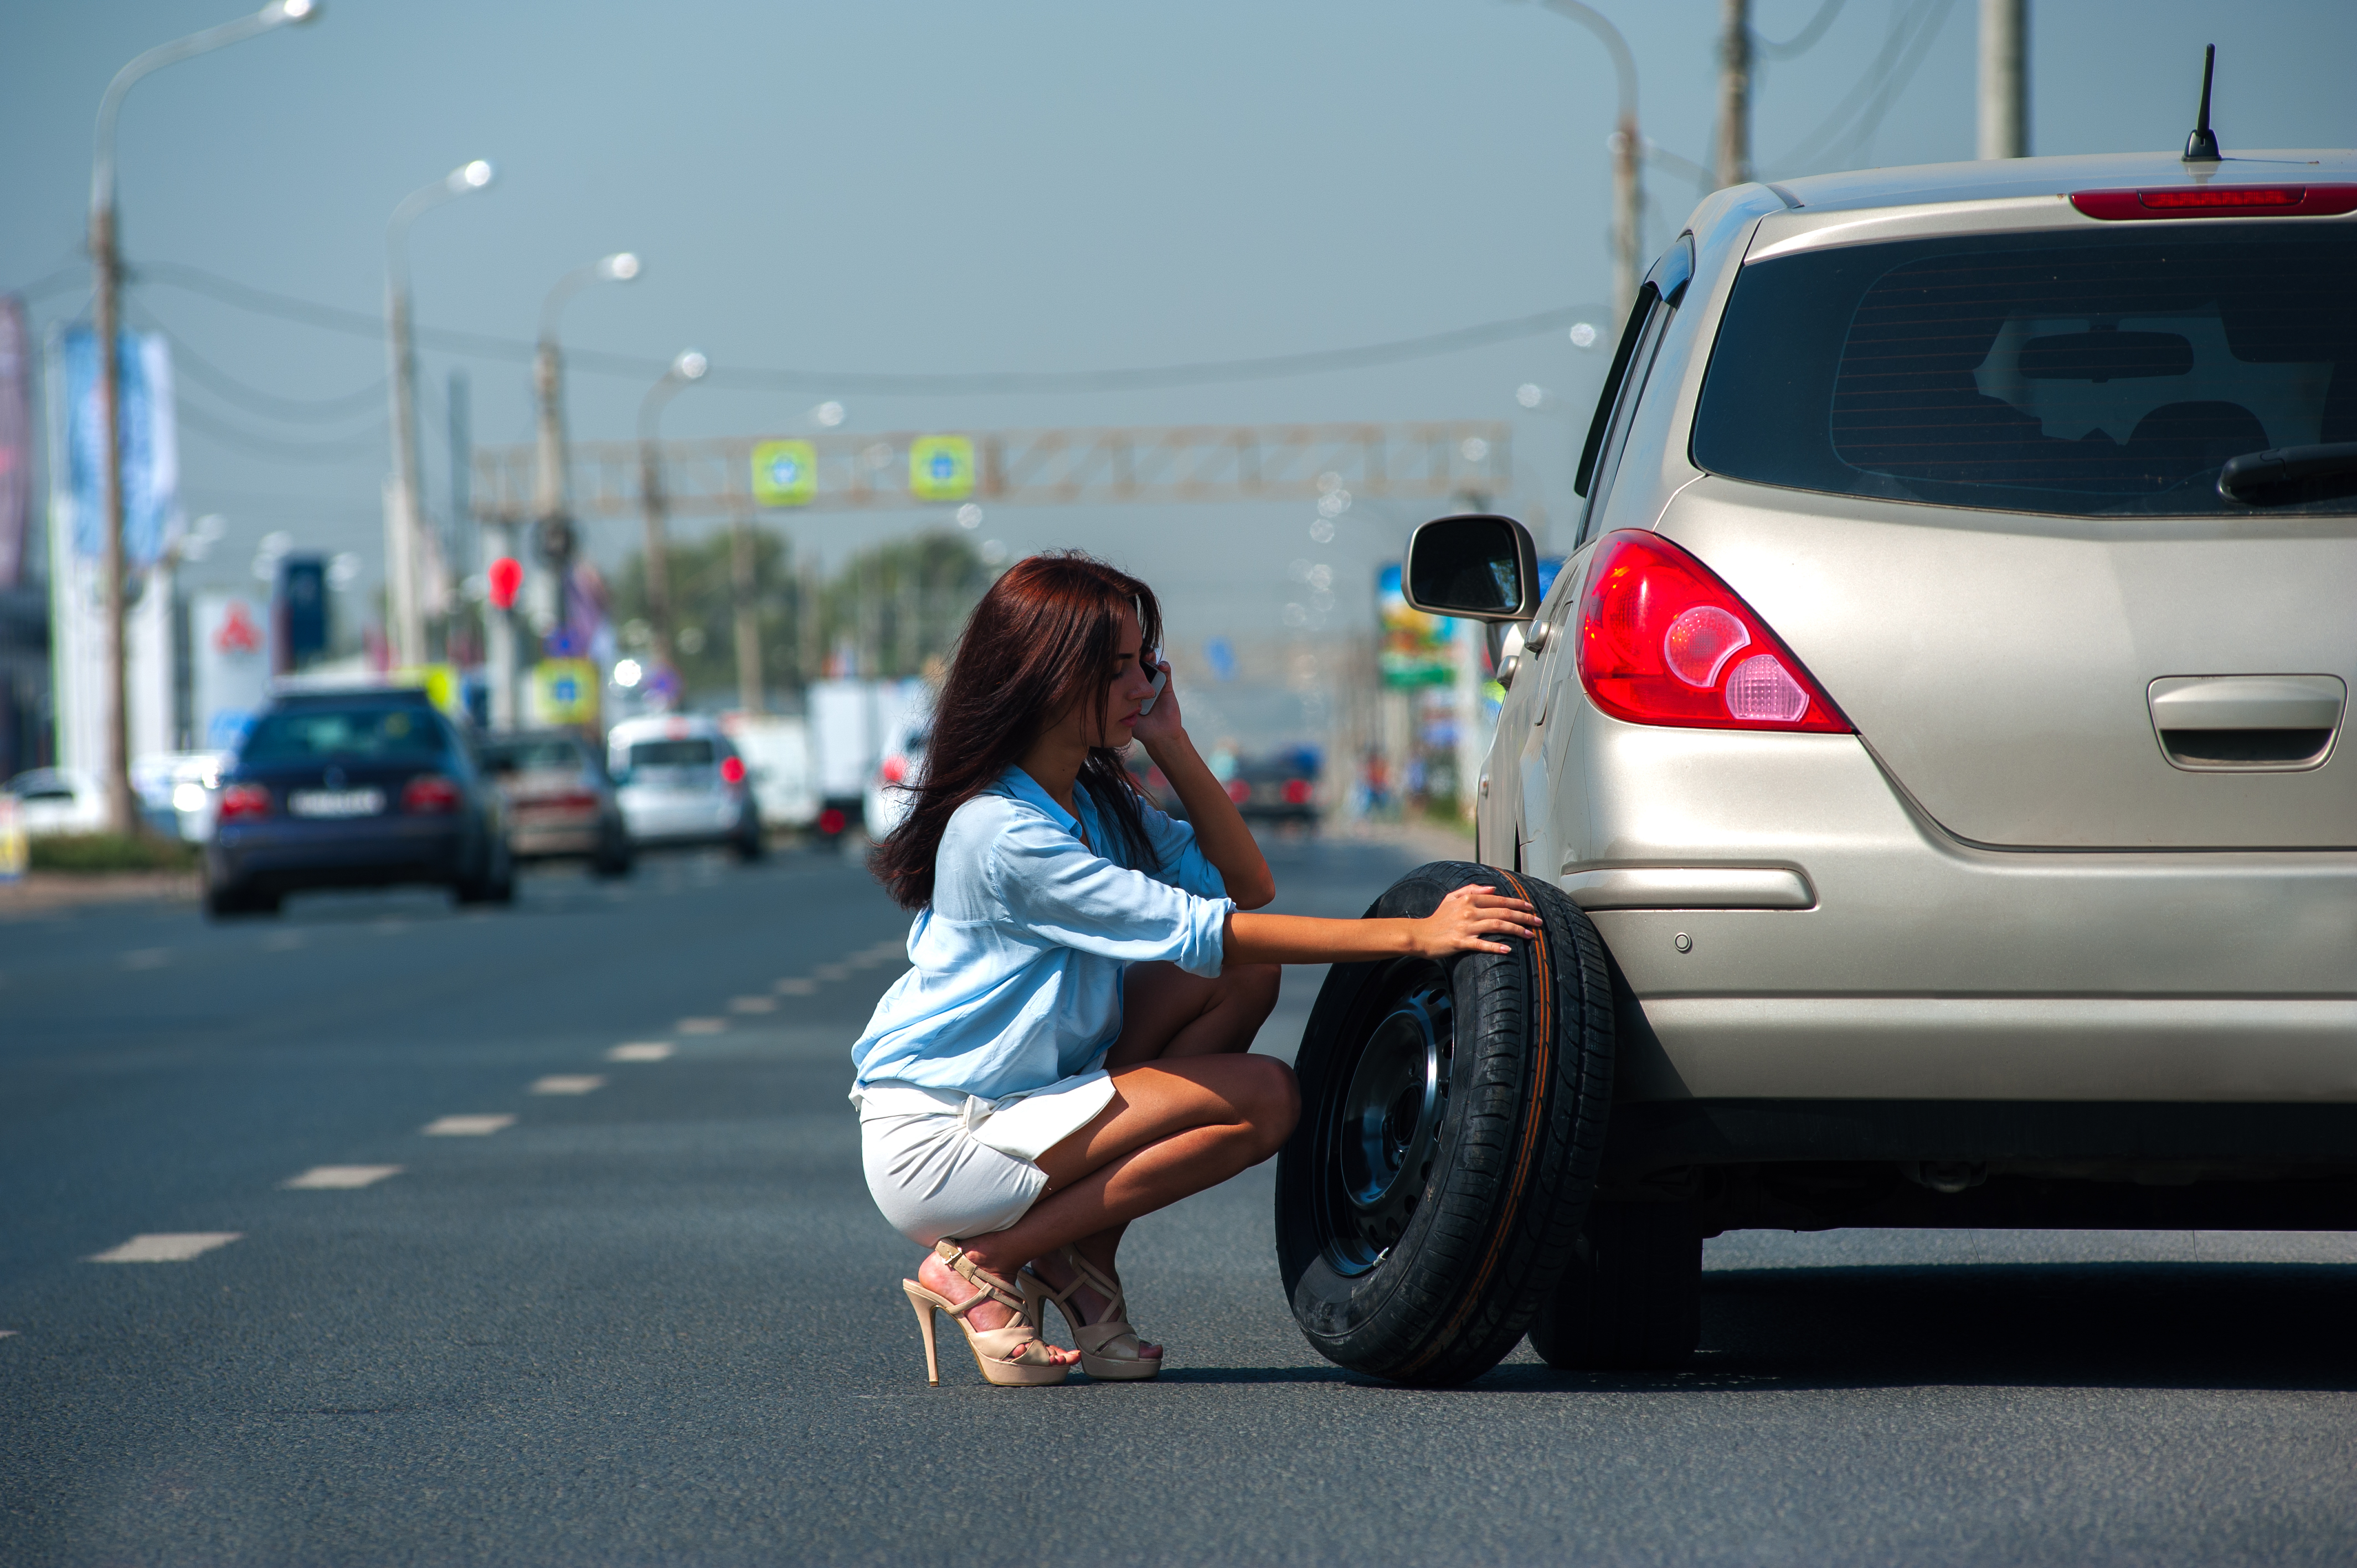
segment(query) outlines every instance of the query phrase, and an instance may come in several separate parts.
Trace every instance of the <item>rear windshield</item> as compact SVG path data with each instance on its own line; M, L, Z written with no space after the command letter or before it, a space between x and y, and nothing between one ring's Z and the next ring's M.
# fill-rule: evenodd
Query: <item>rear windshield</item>
M577 769L585 766L585 754L574 742L559 739L503 743L484 748L486 758L495 768L516 770Z
M1732 293L1708 368L1693 433L1695 466L1735 479L1820 491L2071 515L2246 513L2215 490L2218 468L2233 456L2280 446L2357 439L2357 228L2270 231L2240 225L2169 225L2170 231L1951 238L1803 252L1745 266ZM2350 510L2346 499L2270 510Z
M682 739L635 743L630 749L630 764L633 768L654 767L709 767L716 761L715 745L710 739Z
M264 714L255 725L238 752L242 763L290 762L328 758L410 760L438 757L446 748L445 736L430 714L415 708L372 707L343 710L308 708Z

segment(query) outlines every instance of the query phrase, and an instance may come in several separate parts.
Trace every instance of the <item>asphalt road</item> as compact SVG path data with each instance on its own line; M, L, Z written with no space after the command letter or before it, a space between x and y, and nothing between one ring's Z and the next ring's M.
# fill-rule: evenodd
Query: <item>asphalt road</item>
M1353 1380L1314 1358L1295 1331L1275 1283L1265 1168L1136 1226L1125 1262L1136 1318L1171 1351L1157 1384L989 1390L953 1345L933 1391L897 1281L916 1260L872 1210L860 1179L845 1049L896 968L904 922L851 865L785 854L752 870L692 856L651 862L625 886L539 874L513 911L457 913L423 894L296 900L285 920L206 928L186 906L109 908L0 927L0 1564L435 1564L1321 1563L2346 1563L2357 1558L2357 1252L2340 1236L1743 1234L1710 1243L1704 1354L1676 1377L1566 1377L1518 1355L1465 1390L1412 1392ZM1273 852L1289 909L1352 914L1411 860L1383 844L1288 843ZM93 1262L135 1237L234 1235L185 1262ZM1289 1055L1319 977L1297 972L1262 1047ZM365 1186L286 1187L317 1167L400 1167ZM451 1116L514 1119L489 1132L425 1133Z

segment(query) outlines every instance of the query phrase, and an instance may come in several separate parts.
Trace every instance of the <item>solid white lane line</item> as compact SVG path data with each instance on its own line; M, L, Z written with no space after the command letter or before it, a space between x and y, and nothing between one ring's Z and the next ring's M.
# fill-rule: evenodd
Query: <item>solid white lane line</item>
M803 996L814 994L819 987L814 981L803 978L787 978L777 981L774 989L779 995Z
M726 1030L728 1022L724 1018L713 1017L691 1017L679 1020L675 1026L675 1033L696 1035L718 1034Z
M471 1136L489 1135L513 1124L518 1119L511 1113L445 1115L428 1123L420 1131L426 1135L447 1136Z
M598 1075L548 1075L536 1079L530 1087L530 1092L540 1095L584 1095L603 1087L607 1079Z
M732 999L729 1004L732 1012L742 1014L765 1014L774 1012L777 1006L775 1000L765 996L740 996Z
M364 1187L401 1173L405 1167L396 1165L317 1165L280 1185L288 1189L349 1189Z
M674 1047L669 1042L635 1042L618 1045L606 1051L607 1059L619 1062L653 1062L668 1059L674 1055Z
M119 961L125 970L142 970L157 968L168 964L174 956L172 948L154 948L125 951Z
M135 1236L113 1249L91 1256L85 1261L110 1263L186 1262L241 1239L242 1233L232 1232L205 1233L147 1233Z

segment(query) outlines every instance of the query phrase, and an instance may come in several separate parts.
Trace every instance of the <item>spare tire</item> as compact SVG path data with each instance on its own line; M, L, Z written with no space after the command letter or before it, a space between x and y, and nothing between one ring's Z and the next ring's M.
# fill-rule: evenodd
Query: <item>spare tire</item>
M1573 1254L1602 1151L1611 1086L1614 1026L1605 950L1590 921L1558 889L1526 876L1466 862L1434 862L1405 875L1367 909L1367 918L1425 918L1457 887L1485 885L1530 899L1542 915L1544 933L1506 954L1462 953L1442 961L1411 959L1335 965L1318 996L1297 1060L1304 1110L1278 1163L1275 1217L1281 1271L1296 1320L1321 1356L1353 1371L1418 1385L1458 1382L1489 1369L1513 1347Z

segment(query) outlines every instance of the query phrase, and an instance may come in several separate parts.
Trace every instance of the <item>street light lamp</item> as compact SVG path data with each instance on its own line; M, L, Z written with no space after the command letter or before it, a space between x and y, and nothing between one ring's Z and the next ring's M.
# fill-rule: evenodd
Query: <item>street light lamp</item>
M458 166L441 179L416 189L397 205L388 224L386 243L387 335L390 375L393 472L386 494L387 629L393 665L410 668L425 662L426 652L418 555L423 531L419 501L422 488L415 430L415 367L406 246L407 227L423 212L447 200L490 187L496 176L492 164L480 158Z
M1604 16L1580 0L1542 0L1547 8L1594 31L1611 56L1616 71L1619 102L1617 128L1609 143L1614 160L1613 240L1613 299L1616 323L1627 321L1641 275L1640 223L1642 203L1640 169L1646 147L1639 130L1637 75L1633 57L1622 35Z
M645 538L645 582L654 662L660 667L677 671L673 651L664 502L658 430L662 410L674 395L707 374L708 361L703 353L691 349L681 352L642 398L638 418Z
M643 264L635 253L621 251L570 271L559 278L544 298L533 367L538 418L533 531L539 553L550 570L534 578L536 613L554 618L560 608L575 546L569 513L569 469L564 414L563 371L558 333L564 306L581 289L599 282L630 283L640 274ZM488 624L490 717L493 729L511 729L517 720L515 611L512 607L492 609ZM497 523L496 552L502 556L515 556L518 545L509 523Z
M93 327L106 461L102 464L102 495L105 513L104 598L106 624L103 690L107 810L110 830L122 834L135 831L138 820L129 777L124 607L126 569L124 542L125 510L121 477L122 448L119 330L120 254L116 205L114 149L116 121L124 100L132 85L158 69L319 15L320 0L274 0L257 13L156 47L135 57L117 72L102 96L95 129L90 213L90 248L94 273Z

